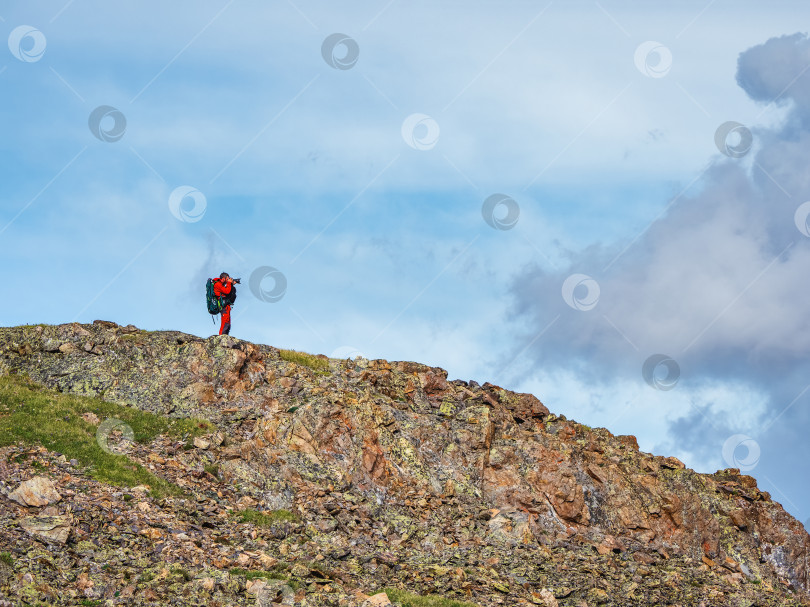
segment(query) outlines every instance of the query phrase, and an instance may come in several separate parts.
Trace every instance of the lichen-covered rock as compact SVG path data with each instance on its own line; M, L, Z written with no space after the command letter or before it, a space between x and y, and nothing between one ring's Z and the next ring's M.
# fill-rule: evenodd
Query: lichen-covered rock
M37 476L20 484L18 488L8 494L8 498L24 506L32 506L39 507L58 502L61 498L50 479L46 477Z
M63 544L67 541L70 531L71 525L69 516L57 515L50 516L32 516L24 518L20 522L20 526L28 533L44 540Z
M22 505L0 497L0 552L8 552L13 562L0 579L0 597L24 595L29 603L75 604L80 599L131 605L186 604L213 605L361 605L378 588L393 587L487 605L810 605L807 560L810 535L749 477L731 469L708 475L688 470L680 460L640 452L635 438L592 429L551 413L537 398L492 385L448 379L446 371L417 363L376 360L327 360L312 368L287 360L280 350L222 335L205 339L173 331L151 332L98 320L95 324L0 328L0 373L27 373L33 380L60 391L92 396L172 417L195 416L211 420L217 430L181 445L163 436L147 446L135 443L127 456L183 489L185 497L154 500L138 488L122 489L96 483L86 472L44 450L27 459L13 456L25 446L0 447L1 495L31 479L34 461L40 462L60 499L29 520ZM61 552L52 547L64 535Z

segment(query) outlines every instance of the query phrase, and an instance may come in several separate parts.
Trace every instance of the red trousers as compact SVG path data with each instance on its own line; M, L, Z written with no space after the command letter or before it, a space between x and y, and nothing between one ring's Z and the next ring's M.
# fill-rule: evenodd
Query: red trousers
M221 325L219 333L220 335L225 334L229 334L230 328L231 328L230 317L231 306L227 305L222 309L221 314Z

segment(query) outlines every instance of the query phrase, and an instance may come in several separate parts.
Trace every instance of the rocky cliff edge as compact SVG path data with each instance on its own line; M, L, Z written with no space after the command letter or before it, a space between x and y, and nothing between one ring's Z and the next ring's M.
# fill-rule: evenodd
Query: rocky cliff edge
M362 604L374 590L389 587L487 605L810 605L807 555L810 536L753 478L731 469L700 475L676 459L640 452L634 436L619 436L554 415L535 397L488 384L448 379L445 370L412 362L304 357L227 336L203 338L174 331L147 332L103 320L88 324L0 328L0 375L19 374L56 391L93 397L174 418L193 417L209 420L216 430L183 444L160 437L149 444L133 444L126 455L182 489L183 496L156 498L99 483L55 452L19 444L0 449L0 477L5 480L0 503L0 550L18 558L12 572L0 562L0 588L20 590L24 584L62 587L53 605L87 596L104 604L165 604L166 596L188 596L186 604ZM42 515L42 508L9 499L10 492L42 471L16 455L26 449L42 462L61 500L49 507L50 516L67 516L62 542L27 529L22 522ZM237 524L227 515L246 509L270 516L280 511L292 513L295 520L267 525ZM44 559L67 558L61 567L74 573L58 583L49 567L31 565L21 573L31 543ZM187 574L178 581L165 572L163 587L156 580L175 561ZM277 578L246 573L277 570L281 562L286 574ZM115 563L118 577L103 576L102 562ZM275 593L256 591L256 579Z

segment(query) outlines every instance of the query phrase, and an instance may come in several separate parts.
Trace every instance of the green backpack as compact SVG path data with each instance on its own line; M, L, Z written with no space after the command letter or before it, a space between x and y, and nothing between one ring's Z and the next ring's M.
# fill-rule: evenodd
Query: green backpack
M213 279L209 278L206 283L206 300L208 312L213 315L219 314L224 306L223 305L223 298L215 295Z
M213 315L220 314L223 308L227 305L231 305L235 302L236 296L236 289L234 285L231 286L231 294L224 296L216 296L214 288L213 279L209 278L206 283L206 300L208 312Z

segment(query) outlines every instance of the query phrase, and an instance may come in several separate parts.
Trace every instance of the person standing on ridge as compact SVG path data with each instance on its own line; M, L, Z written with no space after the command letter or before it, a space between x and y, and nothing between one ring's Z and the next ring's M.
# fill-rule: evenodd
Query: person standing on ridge
M221 298L224 305L221 309L221 325L219 334L229 334L231 326L230 317L231 305L235 302L236 290L234 284L238 284L240 280L231 278L227 272L222 272L219 278L213 280L214 290L215 296Z

